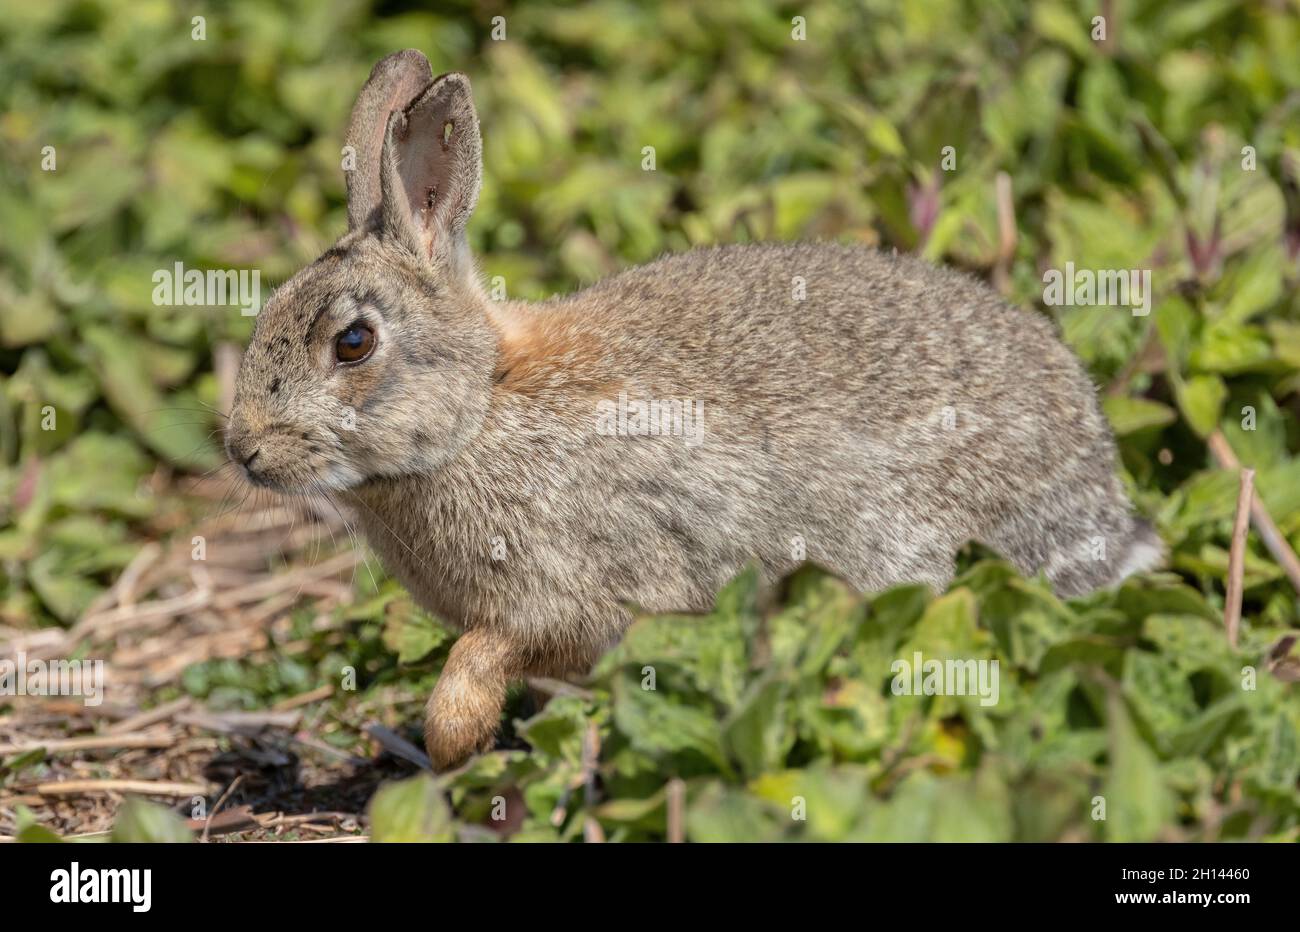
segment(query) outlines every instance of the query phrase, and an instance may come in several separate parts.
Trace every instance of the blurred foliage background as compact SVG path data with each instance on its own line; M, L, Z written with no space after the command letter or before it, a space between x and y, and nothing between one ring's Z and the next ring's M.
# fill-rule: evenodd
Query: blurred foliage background
M916 252L989 279L1014 302L1052 315L1098 382L1140 507L1158 522L1175 572L1070 607L985 559L940 600L907 588L863 602L821 578L793 587L782 611L812 626L763 628L783 647L760 660L693 627L653 618L605 663L585 697L557 700L519 731L528 747L494 754L444 784L456 809L418 780L377 804L376 834L399 835L432 807L450 835L478 816L501 785L519 788L530 812L524 834L572 837L593 817L611 837L663 837L667 778L687 779L691 837L1297 837L1300 707L1286 678L1297 593L1253 534L1246 566L1246 626L1238 652L1217 631L1238 478L1212 461L1204 441L1217 429L1258 476L1256 488L1293 548L1300 538L1300 4L1295 0L925 0L921 2L445 2L433 6L355 0L177 3L154 0L0 0L0 625L15 629L72 622L151 536L170 478L218 465L219 348L243 343L253 323L235 307L155 306L153 272L171 267L260 269L266 290L315 256L346 228L340 150L348 109L374 61L397 48L419 47L438 69L470 74L484 134L485 182L469 235L486 274L503 276L512 295L544 298L665 252L716 242L829 238ZM884 701L889 657L918 644L932 655L984 653L1003 662L1003 702L992 712L960 700ZM1152 269L1156 291L1149 317L1112 307L1042 308L1044 269ZM382 676L427 687L448 640L414 612L411 632L384 635L393 652ZM606 735L600 799L585 797L581 741L590 720ZM745 633L762 618L742 577L715 627ZM641 663L657 663L675 687L649 692L627 686ZM1092 820L1088 800L1105 790L1126 816ZM797 794L819 815L798 823L780 813ZM1241 689L1241 666L1260 668L1258 690ZM251 703L276 693L235 679ZM657 170L643 171L643 147L654 146Z

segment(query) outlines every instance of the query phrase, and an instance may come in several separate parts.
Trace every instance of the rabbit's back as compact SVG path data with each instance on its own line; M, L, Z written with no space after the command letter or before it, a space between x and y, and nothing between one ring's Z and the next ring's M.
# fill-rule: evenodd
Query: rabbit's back
M762 527L749 545L775 573L794 565L801 552L872 588L915 577L941 584L950 576L952 553L971 538L994 546L1029 572L1045 569L1063 592L1081 592L1118 579L1127 558L1147 558L1156 542L1148 529L1133 520L1115 469L1115 448L1090 379L1043 315L1010 306L981 281L913 258L830 244L738 246L696 250L624 272L558 304L560 311L581 317L603 345L593 382L620 386L630 399L698 402L705 416L699 449L681 449L674 461L695 464L697 476L730 479L762 499L751 506ZM693 495L681 484L676 491L688 501Z
M600 363L611 378L645 379L652 388L691 389L718 402L747 407L773 402L772 392L788 396L794 410L825 400L837 405L852 396L872 399L871 415L914 419L920 405L992 402L994 394L1034 394L1060 387L1062 398L1093 411L1090 384L1043 316L1011 307L976 279L908 256L890 256L871 249L825 244L722 246L671 256L612 277L558 304L600 334L606 353Z

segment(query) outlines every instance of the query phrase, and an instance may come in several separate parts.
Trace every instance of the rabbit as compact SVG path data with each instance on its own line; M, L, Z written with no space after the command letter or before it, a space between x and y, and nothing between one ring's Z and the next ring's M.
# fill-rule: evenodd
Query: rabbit
M625 271L571 295L536 303L488 299L465 239L481 182L481 139L469 80L457 72L436 77L421 52L406 49L379 61L361 91L348 124L347 234L277 290L259 315L240 368L225 440L229 457L257 486L330 500L354 515L371 547L421 606L461 630L427 706L426 744L433 767L444 771L493 746L509 684L527 677L581 674L624 633L634 610L696 612L710 609L717 590L753 560L768 580L813 560L865 591L917 580L941 589L952 579L955 552L972 539L998 551L1025 574L1042 573L1061 596L1081 595L1158 565L1164 549L1151 525L1135 516L1116 471L1116 448L1088 376L1042 315L1013 308L974 278L909 257L830 243L700 248Z

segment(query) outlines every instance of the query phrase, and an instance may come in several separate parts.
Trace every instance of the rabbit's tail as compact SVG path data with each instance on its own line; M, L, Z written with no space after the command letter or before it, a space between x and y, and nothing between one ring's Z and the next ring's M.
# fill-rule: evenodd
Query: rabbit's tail
M1119 560L1117 569L1110 580L1109 585L1116 585L1130 576L1152 570L1162 565L1165 559L1165 547L1154 526L1147 520L1135 517L1131 521L1131 531Z
M1108 486L1099 484L1076 486L1073 495L1067 490L1051 490L1023 503L1017 513L1002 521L981 540L1005 556L1028 576L1043 571L1059 596L1072 597L1115 586L1127 577L1157 568L1165 560L1165 547L1151 523L1134 515L1118 479Z
M1126 513L1119 523L1125 528L1121 533L1092 537L1069 548L1074 559L1053 565L1049 560L1047 575L1058 593L1066 597L1085 594L1099 589L1117 586L1128 577L1155 569L1165 561L1165 546L1150 521Z

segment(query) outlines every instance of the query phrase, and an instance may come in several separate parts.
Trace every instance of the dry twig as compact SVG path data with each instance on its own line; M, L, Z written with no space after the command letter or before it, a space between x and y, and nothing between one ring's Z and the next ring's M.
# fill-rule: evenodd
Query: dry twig
M133 793L142 795L180 797L201 795L206 797L211 789L210 785L200 783L136 780L128 779L70 780L39 784L34 787L34 792L41 796L68 796L113 793Z
M175 744L176 736L169 733L157 734L108 734L62 739L34 740L8 745L0 746L0 756L25 753L38 749L44 749L47 754L90 750L117 749L165 748Z
M1252 468L1240 471L1240 488L1231 541L1225 599L1225 625L1229 642L1232 647L1237 647L1243 589L1244 563L1255 472Z
M1251 520L1266 547L1288 577L1296 591L1300 594L1300 561L1269 513L1260 497L1255 494L1250 507ZM1220 468L1233 471L1240 469L1240 463L1225 436L1217 428L1208 438L1207 443L1213 457Z
M679 778L673 778L667 785L666 801L667 815L667 841L671 843L681 843L685 841L685 803L686 789L684 781Z

